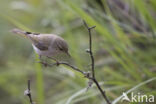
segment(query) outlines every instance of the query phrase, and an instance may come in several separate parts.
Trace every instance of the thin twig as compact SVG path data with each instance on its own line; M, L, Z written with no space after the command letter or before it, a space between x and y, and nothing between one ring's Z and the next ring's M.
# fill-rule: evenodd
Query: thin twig
M107 97L105 93L105 91L103 91L98 82L95 78L93 80L96 85L101 93L103 97L106 101L108 104L112 104L111 103Z
M83 74L85 73L76 67L74 66L73 66L68 63L64 62L60 62L59 64L62 64L68 66L77 71Z
M89 52L92 63L91 65L92 67L92 77L95 78L94 65L95 67L94 63L94 59L92 49L92 41L91 30L97 26L88 27L87 23L83 20L84 24L86 27L88 31L89 35L89 49L88 54Z
M95 74L95 70L94 66L95 68L94 62L94 58L92 50L92 39L91 30L97 26L95 26L89 27L85 21L83 21L85 26L86 26L87 29L89 34L89 52L88 52L90 55L91 60L92 64L91 63L92 67L91 70L92 68L92 79L93 81L96 85L103 96L103 97L106 101L108 104L111 104L107 97L105 93L105 91L103 91L98 82L96 79Z
M27 95L29 98L30 104L34 104L32 100L31 92L30 85L30 80L28 80L28 88L29 89L25 90L24 95Z
M80 73L84 74L85 72L84 72L78 68L74 66L69 64L69 63L66 62L60 62L55 60L54 61L56 61L56 63L50 64L44 62L40 62L42 64L46 66L50 66L51 67L55 65L58 66L62 64L62 65L65 65L73 69L73 70L80 72ZM49 58L49 57L48 57ZM51 58L50 59L51 59ZM53 60L53 59L52 59Z

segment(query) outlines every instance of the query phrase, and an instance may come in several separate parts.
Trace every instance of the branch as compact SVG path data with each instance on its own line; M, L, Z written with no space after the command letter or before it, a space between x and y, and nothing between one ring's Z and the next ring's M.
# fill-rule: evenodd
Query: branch
M30 103L30 104L34 104L34 102L32 100L31 93L30 84L30 80L28 80L28 89L24 91L24 95L27 95L29 99Z
M99 90L103 96L103 97L106 101L108 104L111 104L107 97L105 93L105 91L103 91L95 77L95 71L94 58L92 50L92 39L91 30L97 26L95 26L89 27L85 21L83 19L84 24L88 31L89 35L89 49L88 54L89 52L90 56L92 63L91 62L92 68L91 67L92 71L92 79L93 81L96 85Z
M105 100L106 100L107 104L111 104L107 97L105 93L105 91L103 91L101 87L95 77L95 73L94 68L95 67L94 62L94 58L92 50L92 41L91 30L97 26L88 27L87 23L84 21L83 21L85 26L86 26L87 29L89 33L89 50L86 51L90 54L91 62L93 63L91 64L92 68L91 67L92 73L88 72L85 72L78 68L74 66L69 64L70 63L64 62L60 62L55 59L48 57L49 58L55 61L57 63L50 64L43 62L39 62L45 66L50 66L51 67L55 65L57 66L61 65L65 65L73 69L74 70L79 72L84 75L84 77L88 78L88 79L93 81L96 85L102 95ZM91 74L93 75L90 75Z
M57 61L52 58L48 57L49 58L55 61L57 63L49 64L45 62L38 62L40 63L44 65L44 66L48 66L51 67L56 65L57 66L61 65L65 65L71 68L76 71L80 72L80 73L84 74L86 72L84 72L78 68L74 66L69 64L70 63L65 62L61 62Z
M92 62L91 66L92 64L92 77L95 78L95 74L94 67L95 66L94 63L94 59L92 49L92 41L91 30L97 26L88 27L87 23L83 20L84 24L86 27L88 31L89 35L89 50L87 51L90 55L90 57Z

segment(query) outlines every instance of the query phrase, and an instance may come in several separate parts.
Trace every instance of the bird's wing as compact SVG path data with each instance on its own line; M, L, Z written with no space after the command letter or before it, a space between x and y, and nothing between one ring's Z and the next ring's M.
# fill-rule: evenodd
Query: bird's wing
M55 40L57 47L61 50L68 51L68 47L66 42L61 38L56 38Z
M44 51L44 50L48 50L50 44L52 39L48 36L44 37L46 36L42 35L44 36L40 35L34 36L34 34L31 38L31 39L36 47L41 50Z
M36 44L34 45L39 49L43 51L46 50L48 50L48 46L47 45L42 43L43 42L39 42Z

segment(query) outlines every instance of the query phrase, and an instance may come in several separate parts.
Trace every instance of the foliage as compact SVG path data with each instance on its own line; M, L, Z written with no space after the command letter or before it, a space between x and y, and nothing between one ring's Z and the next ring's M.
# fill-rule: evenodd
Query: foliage
M29 99L22 94L27 87L27 80L30 79L32 88L32 98L39 104L95 104L95 103L99 104L105 102L96 87L90 88L88 92L85 92L84 88L86 88L88 80L78 73L63 66L58 67L46 68L37 63L38 59L33 50L30 42L22 38L12 34L10 30L16 27L24 30L42 33L54 33L60 35L68 42L70 49L70 53L74 61L72 64L86 71L90 70L90 59L88 55L85 51L88 47L88 34L83 24L82 19L84 19L91 26L96 25L96 27L92 34L93 36L93 50L95 58L95 71L98 81L102 82L102 86L110 100L113 101L122 95L122 92L125 92L139 84L143 83L145 81L156 77L156 47L156 43L155 39L156 33L156 0L103 0L99 3L100 0L1 0L0 3L0 93L0 101L4 104L29 104ZM144 84L137 89L133 90L136 92L140 92L144 94L152 94L156 95L155 86L156 81L152 80L151 82Z

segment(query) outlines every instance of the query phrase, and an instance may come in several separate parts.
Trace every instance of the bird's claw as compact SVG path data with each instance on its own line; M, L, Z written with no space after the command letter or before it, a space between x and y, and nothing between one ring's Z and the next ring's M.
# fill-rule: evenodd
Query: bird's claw
M57 61L56 60L56 65L59 66L61 64Z
M43 67L47 67L48 65L48 63L47 62L39 61L36 63L41 63L41 64L45 66Z

